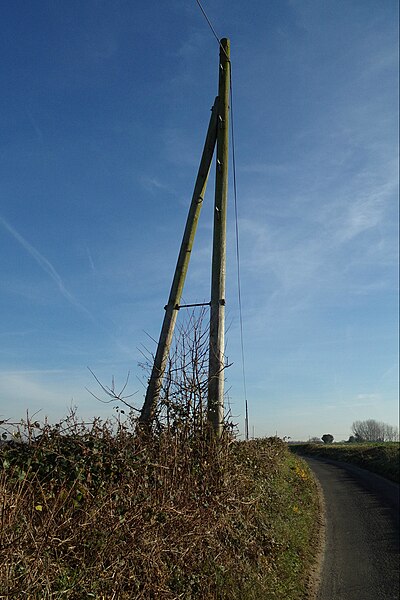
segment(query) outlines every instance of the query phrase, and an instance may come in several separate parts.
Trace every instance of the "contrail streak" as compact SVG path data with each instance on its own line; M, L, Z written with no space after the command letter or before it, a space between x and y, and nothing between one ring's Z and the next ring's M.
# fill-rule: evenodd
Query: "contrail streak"
M38 263L41 268L56 284L61 293L68 302L80 311L84 313L93 321L93 317L89 311L75 299L75 298L66 288L61 277L48 259L44 256L33 246L0 215L0 223L11 235L30 255Z

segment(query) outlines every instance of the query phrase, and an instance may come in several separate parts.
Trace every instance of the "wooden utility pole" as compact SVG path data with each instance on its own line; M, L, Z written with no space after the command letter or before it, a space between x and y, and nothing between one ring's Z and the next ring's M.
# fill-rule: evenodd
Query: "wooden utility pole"
M159 340L155 358L144 402L139 419L140 424L148 424L153 419L157 404L168 357L180 302L201 209L217 137L217 125L219 114L218 106L219 102L217 97L213 106L208 130L187 220L168 301Z
M225 38L220 41L219 70L217 156L215 190L214 224L211 289L209 368L208 401L208 422L217 436L221 435L223 429L224 413L224 374L225 302L226 254L226 225L228 174L229 115L230 69L230 41Z

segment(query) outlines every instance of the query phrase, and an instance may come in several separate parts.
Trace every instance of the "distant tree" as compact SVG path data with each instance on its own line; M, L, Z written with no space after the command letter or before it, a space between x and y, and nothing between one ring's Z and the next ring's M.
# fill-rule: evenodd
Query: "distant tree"
M317 437L312 437L309 439L309 443L316 443L321 444L322 442L321 438Z
M378 442L395 441L399 439L399 435L398 428L385 423L371 419L363 421L355 421L352 425L352 430L357 441Z
M347 441L347 443L356 443L358 441L356 437L357 436L351 435Z
M399 432L398 428L387 424L385 424L385 441L399 441Z
M330 434L324 434L321 438L324 443L327 444L332 443L334 439L334 436Z

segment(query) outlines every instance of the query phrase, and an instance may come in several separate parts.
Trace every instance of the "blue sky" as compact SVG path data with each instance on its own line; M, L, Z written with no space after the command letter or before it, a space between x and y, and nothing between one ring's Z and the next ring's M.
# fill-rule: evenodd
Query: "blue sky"
M158 337L213 100L217 92L218 45L194 0L143 3L132 0L15 1L2 2L0 25L0 69L2 85L0 104L0 416L18 420L28 411L53 420L64 416L72 403L83 417L112 415L112 410L94 400L84 388L95 389L88 365L106 385L114 374L118 384L131 372L130 389L140 407L143 397L139 347ZM223 0L203 3L219 35L231 38L245 354L251 433L304 439L330 432L339 440L348 437L353 420L373 418L393 424L398 422L398 276L398 6L393 0L280 0L258 1ZM227 372L233 414L243 427L243 398L236 277L233 198L230 193L228 228L227 320L227 354L233 365ZM209 300L213 190L211 176L184 294L186 302Z

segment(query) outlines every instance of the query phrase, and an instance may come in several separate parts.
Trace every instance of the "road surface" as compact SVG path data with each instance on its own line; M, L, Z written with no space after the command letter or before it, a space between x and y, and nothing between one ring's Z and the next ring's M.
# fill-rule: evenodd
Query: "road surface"
M341 464L304 457L318 479L323 492L325 507L325 546L317 600L399 600L399 568L400 560L399 547L398 486L356 467L347 467Z

